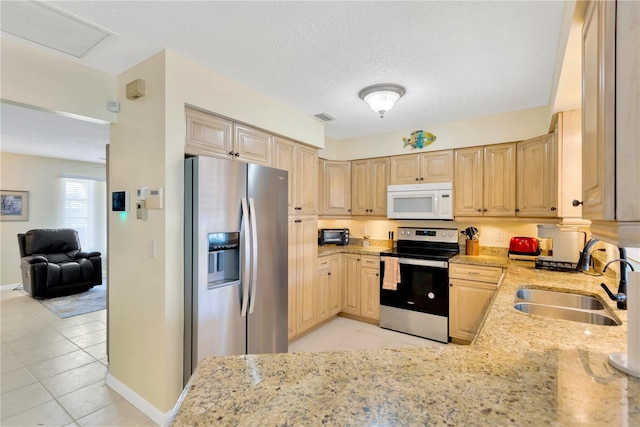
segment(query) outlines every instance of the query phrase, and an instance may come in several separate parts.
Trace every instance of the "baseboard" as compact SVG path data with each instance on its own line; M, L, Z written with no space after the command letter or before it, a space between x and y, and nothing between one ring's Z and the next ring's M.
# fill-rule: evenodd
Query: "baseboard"
M164 426L167 422L170 416L170 412L163 413L158 409L135 392L123 383L108 373L106 377L106 384L152 420L160 426Z
M20 287L23 285L20 283L14 283L16 284L12 284L4 285L0 286L0 291L8 290L12 290L18 287Z

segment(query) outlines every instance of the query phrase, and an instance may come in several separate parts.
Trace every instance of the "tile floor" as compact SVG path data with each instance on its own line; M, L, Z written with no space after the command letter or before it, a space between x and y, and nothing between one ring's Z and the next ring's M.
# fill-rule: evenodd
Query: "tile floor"
M338 317L319 328L289 344L289 352L305 352L338 351L392 348L439 347L456 344L445 344L402 333L387 330L374 325L342 317Z
M1 393L0 426L152 426L156 424L105 384L107 369L106 346L106 309L61 320L35 300L19 290L0 290L0 387ZM289 347L290 352L331 351L410 347L439 347L445 344L379 328L374 325L339 317L294 342Z
M106 345L106 310L61 319L20 290L0 290L0 389L1 393L0 426L156 426L154 422L119 395L105 385L107 370Z

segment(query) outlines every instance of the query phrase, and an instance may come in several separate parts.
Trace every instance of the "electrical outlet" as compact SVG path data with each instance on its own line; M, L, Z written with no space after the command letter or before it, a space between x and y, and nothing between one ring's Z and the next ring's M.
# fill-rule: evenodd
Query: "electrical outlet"
M367 234L367 227L364 225L362 225L361 228L361 232L363 235Z
M496 242L503 242L504 240L504 232L502 231L498 231L496 235Z

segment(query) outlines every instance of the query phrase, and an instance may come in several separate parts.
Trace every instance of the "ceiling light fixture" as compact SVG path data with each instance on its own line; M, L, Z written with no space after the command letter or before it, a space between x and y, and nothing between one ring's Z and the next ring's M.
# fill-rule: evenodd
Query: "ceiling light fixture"
M383 118L384 114L392 108L397 100L405 94L405 90L402 86L394 84L379 84L375 85L369 86L359 91L359 97L372 107L370 108L380 114L380 118Z

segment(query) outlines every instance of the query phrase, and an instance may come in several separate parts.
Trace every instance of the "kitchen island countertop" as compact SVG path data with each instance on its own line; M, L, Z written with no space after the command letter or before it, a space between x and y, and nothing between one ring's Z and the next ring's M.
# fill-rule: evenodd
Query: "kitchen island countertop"
M207 358L200 364L176 406L170 424L175 426L216 425L440 425L640 425L640 381L613 369L607 362L608 353L626 350L626 313L610 304L623 326L596 326L523 314L513 309L514 293L519 286L547 287L605 296L599 285L603 278L582 274L535 270L530 263L511 261L478 337L471 346L448 345L438 349L389 349L364 351L254 355Z

